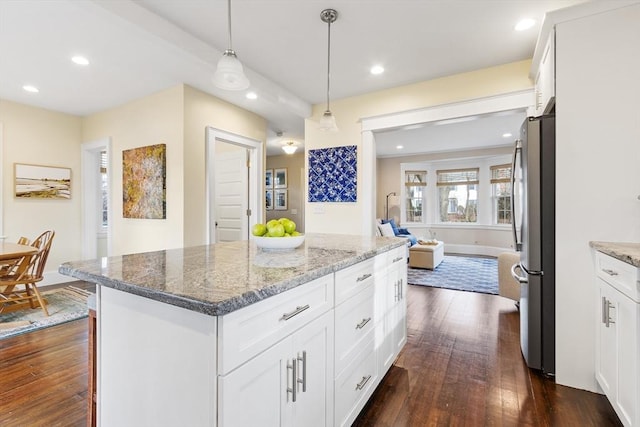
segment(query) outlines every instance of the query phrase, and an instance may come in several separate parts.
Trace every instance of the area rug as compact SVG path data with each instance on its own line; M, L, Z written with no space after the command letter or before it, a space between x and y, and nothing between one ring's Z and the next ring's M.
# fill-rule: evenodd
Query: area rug
M498 274L497 259L493 258L456 256L450 255L446 255L440 265L434 270L428 270L408 267L408 284L419 285L458 290L475 292L498 295Z
M51 316L46 317L40 308L19 310L11 313L0 313L0 339L6 338L44 328L79 319L88 316L87 298L92 293L72 286L68 286L63 288L42 292L43 297L48 301L47 308Z

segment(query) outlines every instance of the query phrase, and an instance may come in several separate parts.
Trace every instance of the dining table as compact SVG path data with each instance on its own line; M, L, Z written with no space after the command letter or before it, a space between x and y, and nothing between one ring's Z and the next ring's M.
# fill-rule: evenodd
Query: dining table
M38 248L33 246L14 243L0 242L0 314L3 314L25 308L31 307L33 308L29 302L11 303L6 303L6 299L2 295L7 295L13 292L15 285L2 285L2 274L3 270L10 266L20 262L25 257L33 255L38 252ZM40 306L36 300L34 303L36 307Z

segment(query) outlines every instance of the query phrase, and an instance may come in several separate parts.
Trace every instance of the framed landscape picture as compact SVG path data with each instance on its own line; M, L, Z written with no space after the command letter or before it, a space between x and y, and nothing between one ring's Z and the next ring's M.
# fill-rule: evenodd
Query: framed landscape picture
M274 188L279 189L287 188L287 169L285 168L274 169Z
M266 191L265 200L266 210L273 210L273 190L268 190Z
M275 197L274 204L274 209L277 210L286 210L288 209L287 204L287 196L288 190L284 189L285 190L274 190L274 199Z
M273 169L267 169L265 173L265 185L267 189L272 188L273 186Z
M71 168L38 165L14 163L14 194L16 198L58 199L71 199Z

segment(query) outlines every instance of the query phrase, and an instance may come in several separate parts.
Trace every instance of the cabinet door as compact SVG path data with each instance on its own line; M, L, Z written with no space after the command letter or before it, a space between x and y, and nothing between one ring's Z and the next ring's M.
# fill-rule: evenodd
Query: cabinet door
M219 408L218 419L220 427L261 426L268 427L277 427L283 425L288 416L284 413L287 408L287 401L291 399L291 394L286 391L292 380L291 372L287 367L287 362L291 362L290 358L292 353L291 338L287 338L271 347L256 357L225 376L219 377Z
M613 316L615 316L615 297L614 290L605 282L601 279L597 279L599 290L599 301L597 337L598 349L596 356L596 378L604 392L612 403L615 402L617 386L617 356L616 352L617 346L617 325ZM606 320L613 320L614 323Z
M615 304L615 316L617 335L617 350L618 384L616 403L619 409L618 413L623 424L637 426L640 419L639 373L640 355L638 353L638 343L640 339L638 323L640 322L638 314L640 305L616 290L612 290L619 295Z
M406 310L407 304L406 297L407 275L407 270L406 263L402 263L394 264L390 270L389 275L394 284L393 308L388 315L390 319L391 327L393 335L393 339L394 359L405 344L407 339L406 320Z
M297 390L295 403L289 402L288 404L292 409L292 420L285 425L311 427L315 426L324 427L332 425L333 409L333 350L334 346L333 323L333 313L329 312L314 321L296 333L293 337L294 354L298 361L296 386Z

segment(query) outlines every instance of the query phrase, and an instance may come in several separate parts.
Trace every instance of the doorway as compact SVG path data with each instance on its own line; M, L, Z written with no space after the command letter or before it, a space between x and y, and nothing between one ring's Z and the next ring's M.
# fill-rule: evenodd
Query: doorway
M111 211L110 190L104 185L109 183L111 141L109 137L99 140L82 144L81 149L83 196L83 232L82 255L84 259L94 259L99 257L108 256L111 252L111 229L108 225L111 218Z
M206 160L207 226L207 244L219 242L249 239L249 231L254 224L262 222L264 198L261 176L264 174L262 142L210 127L206 127Z

